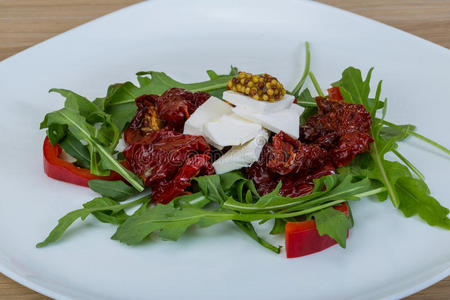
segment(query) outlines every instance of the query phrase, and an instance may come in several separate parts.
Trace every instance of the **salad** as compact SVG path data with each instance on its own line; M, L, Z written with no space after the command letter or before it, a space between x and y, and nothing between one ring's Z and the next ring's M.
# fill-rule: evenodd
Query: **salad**
M411 124L398 125L385 120L388 101L381 97L381 80L373 94L370 90L372 68L364 78L361 71L351 66L344 70L341 77L324 93L310 69L310 50L306 42L305 70L293 91L287 91L281 82L269 74L251 74L232 67L229 74L220 75L211 70L206 71L210 80L196 83L180 83L162 72L137 72L139 87L130 82L110 85L105 97L91 100L66 89L50 89L66 98L64 108L47 114L41 124L41 129L46 129L43 151L45 173L52 178L88 187L101 195L61 218L45 240L36 245L42 247L58 240L72 223L91 215L101 222L117 225L113 239L131 246L157 236L163 240L177 240L190 226L206 227L229 220L259 244L279 254L282 246L274 245L260 236L257 227L263 223L274 222L270 234L285 236L286 257L297 257L320 251L336 244L345 248L350 228L354 225L350 202L370 197L383 201L388 200L407 217L417 215L430 225L450 230L449 210L432 197L422 174L397 148L399 142L410 137L417 138L450 155L449 149L419 134ZM318 95L314 98L311 91L303 86L306 80L311 80ZM388 153L396 156L396 161L385 158Z

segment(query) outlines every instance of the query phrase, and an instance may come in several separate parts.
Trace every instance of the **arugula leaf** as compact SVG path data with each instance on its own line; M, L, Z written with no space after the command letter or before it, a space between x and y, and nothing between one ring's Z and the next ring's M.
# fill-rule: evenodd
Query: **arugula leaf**
M64 106L68 109L78 113L84 117L87 118L95 112L99 111L98 107L91 102L86 98L72 91L65 89L61 89L53 88L48 91L51 92L55 92L66 98Z
M410 134L410 132L415 130L416 128L417 127L411 124L406 124L404 125L399 125L395 127L382 127L380 130L380 137L381 137L386 140L393 139L396 141L401 141L407 138Z
M272 230L270 232L271 235L284 233L285 228L286 224L286 220L282 219L275 219L275 221Z
M342 75L339 86L341 94L346 102L351 103L363 104L370 113L370 109L368 106L368 101L370 89L370 80L373 68L370 69L364 81L362 79L361 71L353 67L348 67L350 68L345 69Z
M336 200L327 203L302 210L286 213L282 212L274 213L262 213L264 214L252 213L244 214L220 208L214 211L199 208L191 206L176 207L171 204L165 205L159 204L136 216L131 216L122 224L118 228L112 239L116 240L129 245L139 244L151 234L159 231L159 236L163 239L176 240L191 226L195 224L201 227L207 227L222 222L231 220L249 222L274 218L278 219L282 219L300 216L310 214L335 205L345 202L344 200Z
M144 188L141 181L137 176L126 169L112 156L111 149L105 148L101 143L97 142L95 138L97 133L96 128L87 122L84 117L66 108L64 108L57 111L47 114L49 124L53 123L67 125L69 131L72 135L80 140L87 142L91 156L91 173L99 175L107 175L107 173L99 172L101 169L106 170L113 170L120 174L124 178L135 188L139 191L143 191ZM99 155L101 161L97 161L96 155Z
M185 206L181 208L176 208L170 204L166 205L158 204L137 216L133 216L127 219L116 231L112 238L126 244L131 245L140 243L152 233L159 231L160 239L177 240L191 225L196 224L202 227L208 226L228 220L233 213L223 213L219 211L208 211L191 206Z
M238 228L239 228L245 233L261 245L266 248L278 254L279 254L281 250L281 246L277 247L271 244L260 237L258 235L255 230L253 226L250 222L237 221L233 221Z
M113 149L117 144L120 138L120 134L118 129L112 122L110 116L93 103L86 98L79 95L69 90L63 89L50 89L50 92L56 92L66 98L64 106L67 109L85 118L86 122L93 125L100 123L100 128L96 129L96 136L98 140L102 142L105 146L109 146Z
M300 117L300 125L305 124L310 117L318 112L317 105L314 98L311 95L309 89L305 89L300 95L297 99L296 103L301 106L306 108L303 112Z
M70 133L68 133L64 139L60 141L59 140L59 144L63 150L73 157L77 160L77 164L84 168L89 168L90 166L90 155L89 151L85 145L84 145L76 138Z
M400 177L396 182L396 188L401 200L399 208L407 218L417 214L431 226L438 226L450 230L450 220L447 216L450 210L440 205L436 199L430 196L430 192L428 187L423 180L410 177Z
M110 211L112 215L121 211L126 208L142 203L148 199L148 196L146 196L137 200L123 204L114 204L117 202L104 201L100 198L96 198L89 204L87 204L87 207L70 212L58 220L57 226L53 229L45 240L37 244L36 247L40 248L58 240L70 226L78 219L85 220L88 215L92 213L100 212L105 211ZM107 219L102 219L105 221Z
M346 242L348 230L352 227L352 223L349 217L344 213L331 207L318 211L312 214L315 220L316 226L320 236L327 235L337 241L342 248L346 248Z
M395 128L401 130L405 130L407 134L415 137L429 144L442 151L448 155L450 155L450 149L449 149L438 143L414 131L415 127L413 128L409 127L409 128L404 125L397 125L387 121L383 119L382 119L380 120L379 120L382 124L392 128Z
M215 174L213 175L199 176L192 179L197 182L200 189L204 196L213 201L221 205L225 201L227 197L221 185L221 179L220 175Z
M112 181L97 179L93 179L88 182L89 187L94 191L100 194L104 197L108 197L117 201L123 201L136 194L137 193L136 189L128 185L122 181Z
M118 129L122 132L131 121L135 115L137 110L137 107L135 103L135 99L145 94L143 87L136 87L132 82L126 82L121 84L115 84L109 87L106 97L104 99L104 107L105 112L111 115L112 122L116 125Z
M197 193L179 196L174 198L171 202L175 208L186 206L192 206L198 208L202 208L211 202L208 198L204 196L202 192L197 192Z
M375 98L375 103L371 109L368 102L370 89L369 84L372 68L368 74L366 80L362 81L361 71L351 67L344 71L340 80L333 85L339 86L342 95L347 102L364 104L371 113L373 117L371 134L374 139L370 152L371 162L366 155L364 160L355 161L350 167L342 169L354 175L359 172L359 176L366 176L372 180L372 186L384 186L395 208L399 208L407 217L417 214L430 225L443 227L449 229L448 209L442 206L433 198L429 194L429 190L423 179L422 173L405 157L397 151L397 143L412 135L436 147L450 155L450 150L437 143L426 138L414 132L415 126L409 124L403 125L397 125L384 120L388 101L384 101L382 118L374 118L374 112L376 111L381 91L381 81L378 85ZM403 163L386 160L385 155L389 152L394 153ZM379 200L386 200L385 195L379 194ZM419 178L414 178L409 169L413 171ZM365 160L364 165L360 163Z
M92 215L101 222L106 223L115 224L113 225L118 225L124 222L128 216L124 210L114 211L102 211L92 212ZM95 208L109 206L115 206L120 204L118 202L109 198L104 197L100 198L96 198L82 205L85 208Z
M238 75L238 68L231 66L231 68L229 74L225 75L218 75L215 71L211 70L207 70L208 77L212 80L220 78L227 77L230 75L234 76L233 77Z
M52 124L44 127L43 128L41 124L41 129L46 128L48 127L47 134L52 145L57 145L60 141L66 137L67 133L67 127L66 125L56 124ZM48 123L48 120L44 120L44 122Z
M314 207L337 200L358 200L360 194L365 193L372 190L371 184L368 178L354 182L352 182L355 178L349 175L345 176L334 174L315 180L315 190L310 194L294 198L277 195L281 187L281 181L273 192L263 196L254 204L241 203L231 198L224 203L223 208L229 209L245 213L254 213L276 211L290 212L302 210Z
M137 74L138 76L151 75L151 80L148 84L143 87L146 94L155 94L160 95L170 88L181 88L189 90L193 92L201 91L208 92L212 92L216 90L225 89L228 82L230 80L235 76L235 70L232 66L231 75L225 75L214 77L215 78L210 80L196 83L192 83L188 84L179 82L170 77L166 74L162 72L151 71L139 72Z
M220 174L220 179L221 185L224 191L231 189L233 185L237 183L239 181L247 181L248 179L239 171L233 171L222 174Z

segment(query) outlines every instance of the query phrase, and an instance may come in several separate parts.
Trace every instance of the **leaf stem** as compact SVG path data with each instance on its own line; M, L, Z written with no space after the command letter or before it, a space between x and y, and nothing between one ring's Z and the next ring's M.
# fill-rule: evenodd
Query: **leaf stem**
M313 203L307 203L313 201L317 202L318 201L322 202L330 201L334 198L340 198L340 194L333 193L329 195L324 195L316 199L312 198L308 199L304 199L294 202L276 205L261 207L256 207L238 203L240 202L228 203L224 203L223 208L229 209L242 212L243 213L254 213L268 211L282 210L286 211L287 210L291 211L295 209L296 210L300 210L307 206L307 207ZM360 198L377 194L387 190L383 187L364 192L353 195L353 197ZM349 190L346 190L342 193L348 194Z
M421 180L425 180L425 178L423 174L405 157L395 149L392 149L392 152L416 174Z
M381 175L383 179L383 182L386 187L388 193L393 204L395 208L399 208L399 201L389 180L381 158L379 153L378 152L376 141L374 141L373 144L371 152L372 152L375 162L377 165L380 171ZM371 130L372 134L374 137L373 130Z
M294 97L298 97L299 93L307 78L310 70L310 55L309 42L305 42L305 64L304 71L300 80L291 93Z
M97 212L104 211L111 211L116 212L126 208L132 207L138 204L144 202L147 198L148 200L149 194L136 200L121 204L112 206L104 206L89 208L83 208L70 212L58 220L58 224L49 234L45 240L37 244L36 247L39 248L43 247L61 238L64 233L71 224L80 218L83 220L90 214Z
M82 132L88 141L94 147L110 161L110 162L116 169L115 171L121 175L124 178L135 188L140 192L144 191L144 187L128 173L129 171L122 166L106 149L94 140L88 132L87 132L69 116L62 111L59 113L66 118L69 122L81 132Z
M295 212L289 213L278 213L270 215L268 215L272 217L270 218L287 218L294 217L311 213L317 211L321 210L328 207L334 206L341 203L346 202L346 200L335 200L337 201L328 202L328 203L311 208Z
M413 131L409 130L406 129L407 133L433 146L442 151L448 155L450 155L450 149L449 149L434 141L420 134ZM381 120L383 124L384 124L388 126L402 130L406 130L405 129L393 123L383 120Z
M309 77L310 77L313 84L316 90L319 95L319 96L324 97L324 94L320 87L316 78L312 72L311 70L309 73Z

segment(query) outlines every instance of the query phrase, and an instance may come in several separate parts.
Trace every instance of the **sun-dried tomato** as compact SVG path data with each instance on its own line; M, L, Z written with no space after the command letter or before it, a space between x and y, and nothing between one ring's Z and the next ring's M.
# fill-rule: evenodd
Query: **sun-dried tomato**
M155 193L153 196L154 201L164 203L176 196L182 195L189 184L189 179L195 176L212 174L214 170L210 161L210 148L204 138L200 136L185 135L166 128L156 131L154 131L137 142L127 147L123 153L133 172L143 179L145 185L151 186Z
M135 101L138 108L135 116L128 127L124 132L124 139L127 144L133 144L152 132L160 129L166 127L182 132L185 122L194 111L211 96L205 92L192 92L177 88L171 88L160 96L151 94L138 97Z
M158 97L157 95L144 95L136 98L135 102L138 108L135 116L128 127L124 132L124 139L127 144L131 144L141 139L146 135L153 131L161 129L163 126L163 121L159 117L157 113L156 104Z
M311 144L317 144L329 150L330 158L335 167L343 166L351 162L356 154L364 152L369 150L369 144L374 141L370 135L370 129L372 120L370 115L366 110L363 105L355 104L349 104L342 101L330 101L323 97L317 97L316 102L318 106L318 114L314 115L308 119L307 123L300 127L300 141Z
M188 158L172 179L164 179L156 183L152 184L152 198L157 202L164 204L166 204L176 197L181 195L190 194L190 192L186 191L186 188L190 186L190 180L197 175L209 175L214 173L214 169L210 161L210 157L205 154L198 154Z
M253 180L259 193L264 194L271 192L281 179L283 184L280 192L282 195L294 197L310 193L313 188L313 179L332 174L337 167L346 165L352 161L355 155L369 150L370 143L374 141L370 135L371 117L362 105L344 103L338 88L331 88L329 98L317 97L316 102L318 106L318 114L312 116L305 124L300 127L300 139L296 140L283 132L279 133L272 137L272 142L265 145L258 161L251 165L248 171L248 177Z
M157 110L160 118L166 121L168 125L179 131L182 131L185 122L194 111L211 96L205 92L197 92L193 93L184 89L176 88L171 88L162 94L157 100Z
M327 90L328 92L328 99L332 101L342 101L343 99L343 98L340 92L339 87L332 87Z
M268 167L273 161L273 144L268 143L264 147L258 161L252 164L248 170L247 169L248 176L254 182L258 192L262 195L271 192L276 186L281 179L282 183L282 187L280 191L281 195L293 197L309 194L313 188L313 179L319 178L333 173L335 169L333 165L329 163L327 158L321 158L314 162L313 163L317 168L306 169L296 168L287 175L282 175L272 168ZM273 137L273 139L277 139L280 133ZM281 135L285 135L285 133L281 133ZM301 148L300 146L297 150Z
M286 175L292 172L297 173L308 170L320 168L322 166L327 162L327 151L318 145L312 144L303 144L282 131L272 138L272 143L268 145L269 149L270 157L267 158L267 167L272 171L281 175Z

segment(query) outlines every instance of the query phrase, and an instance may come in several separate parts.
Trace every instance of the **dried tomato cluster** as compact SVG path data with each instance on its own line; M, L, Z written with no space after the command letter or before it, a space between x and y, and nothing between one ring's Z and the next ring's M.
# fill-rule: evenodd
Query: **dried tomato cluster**
M124 132L124 138L126 143L131 144L139 140L154 130L158 130L164 127L168 127L180 132L182 132L185 122L194 111L211 96L205 92L197 92L193 93L184 89L176 88L171 88L160 96L154 95L145 95L138 97L135 101L138 108L136 115L131 122L129 127Z
M204 92L192 93L188 91L176 88L172 88L160 96L154 95L145 95L136 99L138 110L135 117L124 133L125 140L129 145L123 153L132 172L141 177L145 185L152 187L152 199L156 202L166 204L177 196L188 194L186 189L190 184L191 178L200 175L209 175L214 173L214 169L211 163L209 146L203 137L197 136L185 135L177 131L181 131L187 118L203 103L209 98L209 94Z
M344 166L351 162L356 154L364 152L369 150L369 145L374 141L370 135L371 119L370 114L366 111L363 105L355 104L349 104L342 101L331 101L323 97L317 97L316 102L318 106L318 114L314 115L308 119L307 123L300 127L300 141L307 143L320 145L322 148L327 149L331 160L336 167Z
M337 167L346 165L352 161L355 155L369 150L370 143L374 141L370 135L371 117L362 105L344 103L338 89L333 87L330 91L329 98L317 97L316 102L318 106L318 114L312 116L305 124L300 127L300 140L294 139L283 132L279 133L272 137L272 142L265 145L258 161L253 164L248 170L248 176L254 181L259 193L264 194L271 192L280 180L284 183L281 190L282 195L294 197L310 193L313 188L313 179L332 174Z
M252 164L248 170L248 177L253 180L257 189L260 194L265 194L271 192L281 179L283 183L280 193L285 196L295 197L309 193L313 190L312 180L333 173L334 167L329 161L326 150L317 145L312 145L304 144L283 132L281 132L272 137L272 142L265 145L260 156L258 161Z

